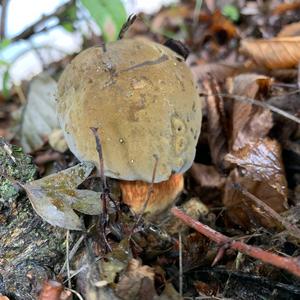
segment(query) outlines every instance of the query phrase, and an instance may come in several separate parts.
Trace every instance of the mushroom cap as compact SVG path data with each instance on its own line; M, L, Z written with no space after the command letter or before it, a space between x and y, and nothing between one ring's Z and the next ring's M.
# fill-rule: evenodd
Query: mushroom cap
M94 136L90 128L94 127L98 128L103 151L104 169L105 175L112 178L127 180L140 180L151 183L156 156L158 161L154 182L160 182L168 179L172 173L178 173L185 172L192 164L195 154L196 144L200 133L202 114L201 107L202 100L199 96L192 74L181 56L164 46L143 38L121 40L107 44L105 50L101 47L93 47L85 50L75 57L62 73L58 85L58 91L57 110L59 121L70 149L77 158L82 161L87 160L92 161L99 167L99 161Z

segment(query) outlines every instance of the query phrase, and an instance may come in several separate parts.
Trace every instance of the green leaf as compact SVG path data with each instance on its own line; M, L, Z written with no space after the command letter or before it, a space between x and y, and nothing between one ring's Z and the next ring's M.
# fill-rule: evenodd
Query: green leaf
M239 11L237 7L231 4L228 4L223 7L222 14L232 21L235 22L239 21L240 15Z
M61 24L66 31L70 32L74 32L74 27L72 22L62 22Z
M2 84L2 91L3 95L5 98L9 97L10 93L9 84L10 75L9 73L9 69L8 69L3 73Z
M94 165L90 162L84 162L80 164L60 172L26 184L22 186L25 189L33 207L37 213L46 221L52 225L61 227L72 230L84 230L84 227L78 216L73 209L89 215L97 215L101 213L100 197L100 193L88 190L79 190L75 188L85 180L93 169Z
M11 44L11 40L9 39L2 39L4 40L0 41L0 50L2 50L7 47Z
M82 3L89 12L101 30L105 41L112 41L116 40L121 29L124 23L126 22L127 16L124 6L120 0L81 0Z

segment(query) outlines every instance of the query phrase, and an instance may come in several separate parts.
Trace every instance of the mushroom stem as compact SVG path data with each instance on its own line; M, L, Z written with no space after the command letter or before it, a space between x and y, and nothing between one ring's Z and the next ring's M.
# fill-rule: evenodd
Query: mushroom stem
M148 212L152 214L161 212L167 208L172 205L179 193L182 191L184 183L183 176L182 174L174 174L166 181L161 182L153 184L152 192L149 199L148 204L144 212ZM136 214L142 212L144 204L147 198L147 196L151 183L147 183L142 181L129 181L121 180L120 185L122 196L123 202L128 205L133 209Z

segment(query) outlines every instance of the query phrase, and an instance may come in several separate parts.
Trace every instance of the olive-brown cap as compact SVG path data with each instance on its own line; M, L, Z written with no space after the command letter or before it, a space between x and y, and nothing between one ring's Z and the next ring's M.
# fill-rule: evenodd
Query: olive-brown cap
M98 155L96 150L94 137L89 127L97 127L100 135L103 152L105 175L113 178L151 182L155 161L154 156L158 157L158 162L155 178L155 182L167 180L171 174L185 172L191 165L194 158L196 144L199 136L202 116L201 103L196 86L191 73L182 57L166 47L143 38L121 40L107 44L105 49L98 47L90 48L80 53L66 68L61 76L58 86L58 101L57 110L60 123L71 151L82 161L89 160L99 166Z

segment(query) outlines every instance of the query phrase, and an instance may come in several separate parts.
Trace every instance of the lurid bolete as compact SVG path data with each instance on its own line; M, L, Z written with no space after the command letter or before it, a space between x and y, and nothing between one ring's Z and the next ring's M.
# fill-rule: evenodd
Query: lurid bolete
M105 176L119 179L123 201L136 212L141 211L146 198L155 163L154 157L158 158L154 181L153 191L145 211L152 213L162 211L173 202L183 187L183 174L192 164L195 153L195 147L199 136L202 116L200 99L191 73L181 56L166 47L143 38L121 40L107 44L105 48L93 47L81 52L66 68L61 76L58 86L58 102L57 109L60 123L71 151L80 161L89 160L99 166L98 154L95 148L95 140L90 128L95 127L99 129L103 154Z

